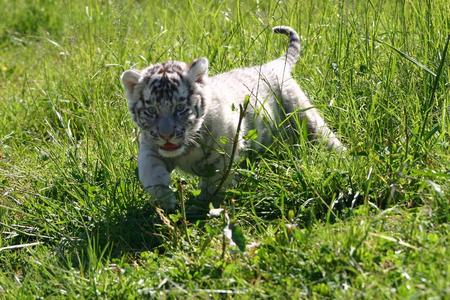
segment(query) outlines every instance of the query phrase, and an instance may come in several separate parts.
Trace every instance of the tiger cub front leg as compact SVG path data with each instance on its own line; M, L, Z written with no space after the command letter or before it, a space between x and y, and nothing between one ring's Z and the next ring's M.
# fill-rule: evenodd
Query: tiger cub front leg
M151 196L152 203L167 211L174 211L177 203L175 196L169 187L171 170L159 155L147 145L145 143L141 143L138 158L138 166L139 178L144 188Z

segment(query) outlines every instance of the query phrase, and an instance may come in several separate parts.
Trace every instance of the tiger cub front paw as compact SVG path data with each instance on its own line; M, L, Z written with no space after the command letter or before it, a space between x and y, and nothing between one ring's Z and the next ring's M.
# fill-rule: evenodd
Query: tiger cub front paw
M156 186L147 187L145 190L151 195L151 200L152 204L161 208L166 212L172 212L176 210L176 207L177 201L174 194L169 187L160 185L156 185Z

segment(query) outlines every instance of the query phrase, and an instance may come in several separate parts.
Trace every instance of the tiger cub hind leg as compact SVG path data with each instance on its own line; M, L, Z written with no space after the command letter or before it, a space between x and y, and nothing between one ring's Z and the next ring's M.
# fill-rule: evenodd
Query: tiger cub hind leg
M285 85L281 91L281 95L283 102L283 107L287 113L295 113L299 115L300 119L306 121L308 133L311 140L316 140L325 143L328 149L338 151L346 151L346 148L337 137L334 132L330 129L317 109L313 105L305 94L294 80L292 79Z

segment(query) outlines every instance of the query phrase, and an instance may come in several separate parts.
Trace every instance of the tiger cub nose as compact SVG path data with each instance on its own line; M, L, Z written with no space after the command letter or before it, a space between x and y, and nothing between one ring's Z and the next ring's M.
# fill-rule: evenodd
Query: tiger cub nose
M175 135L175 122L172 118L168 117L161 117L161 118L158 123L157 129L160 137L168 141L171 138Z
M160 131L159 136L162 138L167 141L171 139L174 135L173 133L161 133Z

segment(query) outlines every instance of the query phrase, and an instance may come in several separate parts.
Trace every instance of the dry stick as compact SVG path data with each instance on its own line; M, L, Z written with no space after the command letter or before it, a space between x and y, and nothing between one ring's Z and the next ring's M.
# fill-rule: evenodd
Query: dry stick
M21 244L8 246L0 248L0 252L6 250L11 250L25 248L38 245L43 244L43 242L32 242L34 243Z
M225 226L223 230L222 231L222 251L221 258L223 263L225 263L225 259L226 247L227 238L225 233L225 229L231 230L230 229L230 219L228 215L226 210L224 210L223 215L224 224Z
M223 229L222 231L222 247L221 260L224 265L225 261L226 245L227 240L226 239L226 237Z
M180 197L181 203L181 207L183 230L186 237L188 241L189 245L193 246L187 229L187 224L186 211L184 193L184 188L183 184L180 179L178 182L179 199Z

